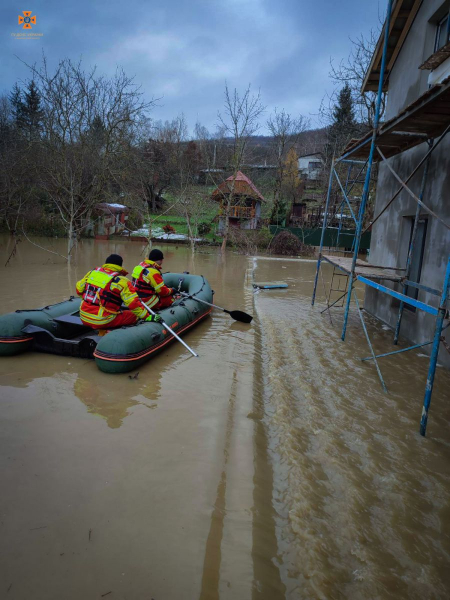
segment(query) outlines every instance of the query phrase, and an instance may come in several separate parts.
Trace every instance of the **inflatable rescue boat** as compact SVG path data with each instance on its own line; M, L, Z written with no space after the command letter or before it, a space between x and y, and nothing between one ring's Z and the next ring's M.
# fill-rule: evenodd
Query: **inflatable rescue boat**
M66 301L36 309L21 310L0 316L0 356L10 356L30 350L83 358L94 358L100 370L109 373L123 373L138 368L175 339L162 324L151 322L140 322L136 325L114 329L100 337L97 331L84 325L79 317L80 299L72 297ZM212 309L198 300L202 300L211 303L214 295L204 276L185 274L167 273L162 276L166 285L189 294L190 298L182 297L176 300L172 306L159 312L166 324L179 335L184 333L208 316Z

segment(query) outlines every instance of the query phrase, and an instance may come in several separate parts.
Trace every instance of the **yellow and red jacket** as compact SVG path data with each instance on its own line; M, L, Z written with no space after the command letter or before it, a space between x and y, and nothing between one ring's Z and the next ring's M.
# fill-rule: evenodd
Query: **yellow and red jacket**
M174 290L165 285L161 273L161 266L155 262L150 260L145 260L133 269L132 276L132 282L140 298L142 298L150 308L156 305L160 298L173 295Z
M117 265L109 264L104 265L87 273L84 278L77 282L76 287L77 294L83 298L80 310L80 318L91 325L105 325L112 321L121 310L122 302L130 308L138 319L145 318L150 315L140 302L136 291L131 283L125 276L128 272Z

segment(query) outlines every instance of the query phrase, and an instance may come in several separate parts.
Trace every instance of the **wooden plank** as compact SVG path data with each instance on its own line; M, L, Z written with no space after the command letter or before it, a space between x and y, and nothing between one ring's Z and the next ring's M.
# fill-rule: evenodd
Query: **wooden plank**
M396 273L392 267L380 267L372 265L358 259L355 268L355 273L361 275L375 279L383 279L401 283L402 275ZM332 264L348 274L351 272L352 258L348 257L340 257L328 255L324 255L323 259Z
M390 25L389 33L387 34L389 39L394 30L395 25L395 21L402 7L404 0L397 0L397 1L391 12ZM377 49L376 58L374 62L374 66L377 66L381 64L381 60L383 51L383 45L384 44L380 43ZM385 36L381 35L380 39ZM389 67L386 68L389 70Z
M409 8L409 15L405 24L402 32L399 38L395 49L389 61L387 68L389 72L391 71L400 51L408 33L423 0L416 0L414 4L410 10Z
M387 91L387 83L390 72L401 49L415 17L423 0L416 0L411 8L404 8L404 4L403 0L398 0L391 13L391 21L389 37L394 36L394 26L395 30L394 48L388 46L388 59L383 86L383 91ZM377 43L376 48L373 55L365 76L361 89L362 92L371 91L377 91L380 71L379 67L383 50L384 26ZM403 26L398 19L404 20L407 13L409 15Z
M423 64L419 66L419 69L426 70L433 70L445 61L450 55L450 42L443 47L438 50L431 55Z

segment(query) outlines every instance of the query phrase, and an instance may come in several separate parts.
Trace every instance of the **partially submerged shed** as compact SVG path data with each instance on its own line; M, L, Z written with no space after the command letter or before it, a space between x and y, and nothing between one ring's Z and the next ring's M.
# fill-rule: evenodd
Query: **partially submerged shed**
M93 227L95 239L109 239L110 236L114 234L120 234L125 228L128 217L129 209L127 206L121 204L104 202L96 205L94 212Z

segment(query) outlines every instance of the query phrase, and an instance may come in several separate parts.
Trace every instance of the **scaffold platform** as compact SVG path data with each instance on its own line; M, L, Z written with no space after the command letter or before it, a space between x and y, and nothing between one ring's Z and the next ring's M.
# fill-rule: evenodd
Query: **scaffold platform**
M403 279L403 275L397 271L405 271L405 269L394 269L390 267L384 267L373 265L360 259L357 259L354 272L357 277L360 276L375 280L387 280L400 283ZM349 275L352 271L352 262L354 260L350 257L343 257L328 255L322 255L322 259Z
M393 58L389 40L392 25L398 17L399 3L388 0L387 14L377 51L380 65L376 72L376 81L368 80L367 89L375 89L374 84L378 83L373 129L360 139L350 141L342 155L332 160L327 194L323 215L322 230L312 300L314 306L320 276L327 306L320 312L326 312L332 324L331 308L344 308L341 340L345 341L351 301L354 301L371 355L360 360L372 361L376 368L383 390L387 390L377 359L426 346L431 346L430 356L419 432L425 436L440 346L450 353L450 346L442 333L450 327L450 255L441 258L444 265L442 287L435 289L414 280L412 258L417 242L418 222L424 212L446 230L450 230L450 224L445 217L436 213L424 201L430 158L450 130L450 77L434 85L395 117L384 123L380 122L382 94ZM393 351L375 355L355 286L357 281L399 301L398 313L393 342L398 343L405 306L410 306L435 316L434 333L431 340ZM404 269L374 265L359 258L361 237L389 208L401 193L405 193L416 202L412 232ZM366 209L368 201L374 192L372 169L374 162L383 163L400 186L377 215L366 224ZM343 217L354 222L354 230L350 256L331 255L331 248L324 254L325 232L337 214L339 216L338 241ZM419 162L406 178L401 178L388 159L425 143L428 148ZM417 196L407 184L423 166L422 180ZM321 268L323 261L333 266L331 281L327 292ZM406 10L412 19L420 3L415 3ZM426 293L422 302L416 295L410 293L411 288ZM359 186L363 177L364 185L361 192Z

